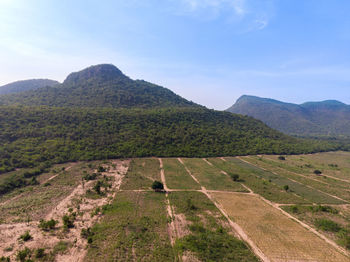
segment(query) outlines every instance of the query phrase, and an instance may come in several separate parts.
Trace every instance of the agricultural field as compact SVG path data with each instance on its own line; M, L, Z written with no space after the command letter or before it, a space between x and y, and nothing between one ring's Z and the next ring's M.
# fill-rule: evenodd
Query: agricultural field
M350 168L350 154L341 152L298 156L256 156L213 158L137 158L129 160L114 160L70 163L57 165L35 176L35 181L16 188L0 196L0 261L17 261L219 261L350 261L350 206L347 193L350 189L344 169ZM154 190L154 183L161 184L164 189ZM330 164L322 164L323 158L327 158ZM315 174L313 169L321 170L321 174ZM5 175L14 176L19 170Z

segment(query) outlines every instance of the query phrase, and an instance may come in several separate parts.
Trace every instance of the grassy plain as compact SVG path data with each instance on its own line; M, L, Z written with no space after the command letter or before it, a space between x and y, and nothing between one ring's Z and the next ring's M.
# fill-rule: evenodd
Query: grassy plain
M273 261L322 261L326 262L331 261L349 261L349 258L343 255L323 240L294 221L284 215L275 208L266 203L254 195L219 193L213 193L215 198L224 208L232 219L241 226L246 233L263 252Z

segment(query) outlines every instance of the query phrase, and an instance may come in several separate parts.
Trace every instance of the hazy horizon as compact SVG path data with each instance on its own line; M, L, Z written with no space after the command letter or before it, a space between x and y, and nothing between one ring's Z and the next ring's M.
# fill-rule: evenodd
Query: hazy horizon
M62 82L69 73L100 63L112 63L133 79L143 79L168 88L185 98L208 107L222 110L228 108L243 94L269 98L297 104L309 101L338 100L350 105L350 96L348 91L350 86L350 19L347 14L350 3L344 0L333 2L322 0L284 0L171 0L159 1L153 0L133 1L84 1L2 0L0 4L0 57L2 62L0 69L0 86L14 81L36 78L48 78Z

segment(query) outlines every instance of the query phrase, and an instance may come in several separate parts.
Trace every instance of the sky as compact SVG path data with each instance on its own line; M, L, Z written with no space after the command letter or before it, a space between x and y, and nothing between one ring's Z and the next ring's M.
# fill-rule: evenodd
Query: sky
M272 98L293 103L334 99L350 104L350 0L73 0L0 0L0 85L19 80L35 78L49 78L62 82L68 74L99 63L112 63L133 79L141 79L161 85L188 99L211 108L222 110L231 106L243 94Z

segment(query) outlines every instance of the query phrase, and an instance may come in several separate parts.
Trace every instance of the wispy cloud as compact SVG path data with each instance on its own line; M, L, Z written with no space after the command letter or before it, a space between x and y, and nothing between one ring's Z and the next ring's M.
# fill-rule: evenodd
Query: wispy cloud
M273 7L274 0L182 0L178 1L172 0L168 0L173 2L176 9L176 13L179 15L191 16L200 19L208 21L209 20L222 19L226 20L229 24L238 26L237 28L240 33L246 33L252 31L261 30L267 27L273 14Z

